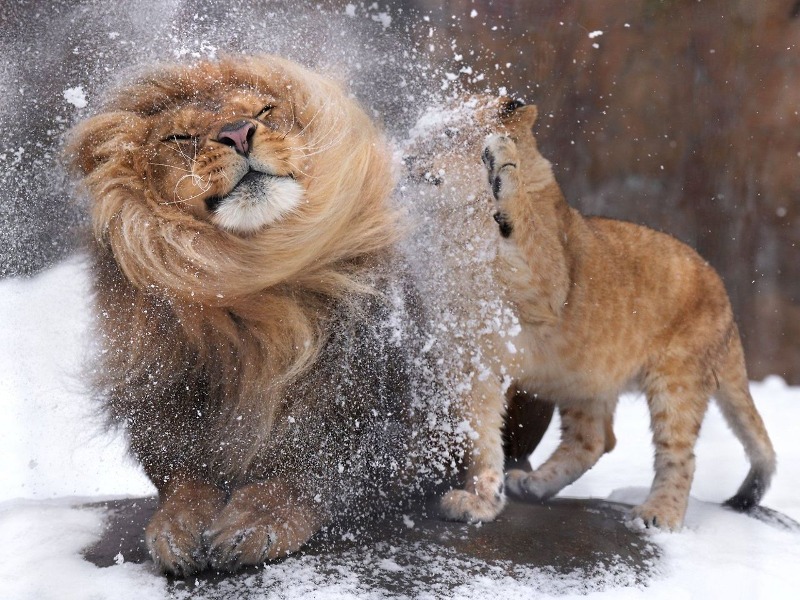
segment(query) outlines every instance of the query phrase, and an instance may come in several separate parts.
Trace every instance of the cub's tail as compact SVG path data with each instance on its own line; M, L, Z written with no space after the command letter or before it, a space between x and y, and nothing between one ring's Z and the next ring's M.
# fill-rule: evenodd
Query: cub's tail
M726 353L720 365L720 370L717 374L719 384L719 388L715 396L719 407L729 425L744 447L751 465L749 472L736 494L723 504L739 512L747 512L757 506L768 488L776 468L776 455L762 419L757 410L749 390L742 347L737 328L733 324Z

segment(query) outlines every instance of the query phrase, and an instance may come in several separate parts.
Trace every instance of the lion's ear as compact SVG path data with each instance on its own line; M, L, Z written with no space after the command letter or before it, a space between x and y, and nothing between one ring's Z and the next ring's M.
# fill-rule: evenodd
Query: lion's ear
M64 157L71 170L83 176L88 175L101 165L109 160L113 154L118 153L125 144L142 143L144 118L126 111L115 111L100 114L78 124L69 132L64 150Z

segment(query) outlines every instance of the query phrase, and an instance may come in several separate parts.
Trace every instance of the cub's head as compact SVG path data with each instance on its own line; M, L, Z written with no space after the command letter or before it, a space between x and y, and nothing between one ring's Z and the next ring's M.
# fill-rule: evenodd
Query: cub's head
M532 130L538 114L537 107L509 97L481 94L467 96L445 107L433 106L426 111L412 131L412 138L406 146L404 159L410 179L438 185L443 182L447 173L463 178L473 176L478 177L484 175L480 163L480 151L488 135L494 133L507 133L519 144L525 144L538 154Z
M136 284L173 288L174 293L198 293L199 284L210 285L215 294L244 294L319 270L390 244L395 222L386 202L393 184L388 152L381 136L367 115L335 82L293 63L274 56L233 58L158 68L113 92L100 113L73 129L65 152L89 196L95 237L102 246L109 247L126 276Z

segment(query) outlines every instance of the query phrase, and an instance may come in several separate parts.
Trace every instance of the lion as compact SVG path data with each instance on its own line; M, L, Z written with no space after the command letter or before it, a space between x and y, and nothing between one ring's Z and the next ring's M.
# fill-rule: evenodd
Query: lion
M561 444L537 470L513 469L507 473L507 488L512 495L541 501L550 498L591 468L603 454L614 449L613 417L619 394L628 388L642 391L648 401L655 452L655 476L648 498L632 510L632 522L673 531L682 528L695 467L694 448L707 406L712 395L746 452L752 466L740 488L725 504L743 512L759 504L775 472L776 458L767 431L750 395L742 345L724 286L716 271L691 248L670 236L636 224L597 217L585 217L566 203L548 161L539 153L532 128L537 116L537 107L511 103L502 127L487 139L482 156L491 189L492 214L500 234L496 269L518 314L521 330L516 342L519 349L511 376L523 393L556 403L561 419Z
M501 439L503 399L495 380L486 392L479 373L467 372L467 385L452 386L442 357L456 354L449 336L433 330L439 316L430 316L397 244L404 234L403 218L391 201L396 178L391 153L378 127L340 85L293 62L273 56L233 57L157 67L118 87L97 114L74 127L65 152L88 202L93 234L87 246L93 285L97 356L90 370L93 389L111 422L125 429L131 450L158 491L159 505L144 534L156 566L180 577L208 568L229 571L278 558L299 549L317 532L345 519L397 506L429 488L452 485L452 473L466 471L465 488L448 491L442 502L445 517L473 521L492 520L505 504Z
M683 525L694 468L693 448L710 398L714 397L750 459L751 469L736 494L724 503L735 510L748 511L759 504L776 469L775 451L750 395L742 347L727 294L718 275L694 250L668 235L624 221L583 216L566 203L548 161L539 153L532 131L538 110L516 99L479 95L466 98L447 107L432 107L422 118L406 157L412 180L437 191L426 194L427 219L447 224L450 234L433 250L443 263L456 272L439 303L458 316L465 331L471 329L469 315L480 315L493 302L512 314L502 325L509 335L503 339L472 326L469 348L480 353L484 368L483 410L490 416L496 414L497 398L503 399L505 449L494 428L477 451L507 463L506 490L514 496L536 501L545 501L578 478L615 446L613 415L619 394L632 389L643 391L650 407L655 453L655 478L649 497L631 512L631 523L674 531ZM562 423L562 442L552 456L533 473L526 459L542 436L557 405ZM476 209L489 176L492 211ZM453 494L469 505L458 489ZM459 514L455 502L450 515ZM488 228L495 230L487 242Z

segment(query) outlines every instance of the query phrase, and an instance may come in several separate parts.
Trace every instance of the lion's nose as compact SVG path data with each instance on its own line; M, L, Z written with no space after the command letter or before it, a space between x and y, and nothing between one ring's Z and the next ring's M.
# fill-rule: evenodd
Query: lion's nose
M234 147L238 153L247 156L250 149L250 143L255 129L255 125L248 121L239 121L227 124L223 126L217 136L217 141L224 144Z

